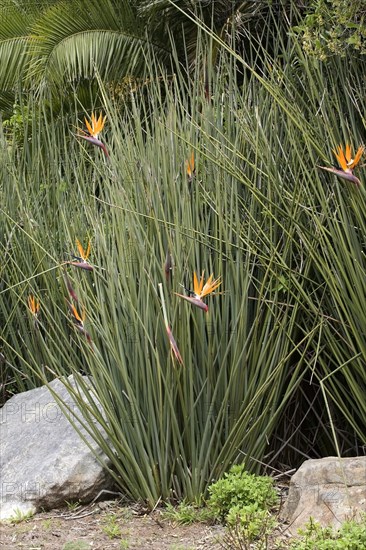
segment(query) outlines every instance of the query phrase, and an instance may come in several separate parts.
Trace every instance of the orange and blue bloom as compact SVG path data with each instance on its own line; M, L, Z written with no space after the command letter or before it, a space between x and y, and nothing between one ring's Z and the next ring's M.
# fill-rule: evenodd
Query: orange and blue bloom
M89 334L86 330L84 324L86 316L85 309L83 309L81 315L76 308L72 303L68 302L67 302L71 313L73 317L73 321L76 328L83 334L84 334L89 344L93 344L91 338Z
M186 171L188 180L191 181L195 175L196 171L195 170L195 159L193 150L190 157L187 161L186 159Z
M29 295L28 298L28 306L33 318L34 328L37 329L39 328L38 323L38 317L40 310L40 301L33 295Z
M88 244L86 249L85 251L83 247L78 239L76 239L76 244L79 252L79 256L74 256L75 260L73 261L68 261L67 263L76 267L86 270L92 271L93 267L88 261L91 249L91 243L89 238Z
M340 144L337 149L333 151L338 161L340 168L320 166L318 167L330 172L341 178L353 182L358 188L361 184L360 180L355 176L353 174L353 170L358 164L364 151L364 146L360 146L355 155L353 159L352 154L352 150L350 145L346 143L345 151Z
M204 271L203 271L199 281L196 272L194 272L194 291L189 291L194 296L187 296L182 294L176 293L175 294L180 297L188 301L192 304L207 312L209 307L203 302L202 298L210 294L220 286L221 282L221 278L213 279L213 274L211 274L204 285Z
M106 115L103 119L101 112L98 119L97 119L93 112L91 118L91 124L85 117L85 122L89 135L81 129L82 134L76 134L76 136L85 140L102 149L106 157L109 157L107 150L103 142L99 138L99 134L103 129L106 119Z

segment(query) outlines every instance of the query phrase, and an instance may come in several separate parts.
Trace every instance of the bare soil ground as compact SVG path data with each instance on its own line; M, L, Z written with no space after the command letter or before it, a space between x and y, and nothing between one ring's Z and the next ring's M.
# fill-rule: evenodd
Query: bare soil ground
M130 507L123 507L115 501L104 501L85 507L80 506L75 510L66 509L40 513L27 520L17 523L1 522L0 527L0 549L5 550L14 550L18 549L33 550L143 550L215 550L222 549L220 542L224 535L224 528L219 525L208 525L200 523L189 525L178 525L163 518L161 512L157 511L150 514L141 514L141 510L136 510Z

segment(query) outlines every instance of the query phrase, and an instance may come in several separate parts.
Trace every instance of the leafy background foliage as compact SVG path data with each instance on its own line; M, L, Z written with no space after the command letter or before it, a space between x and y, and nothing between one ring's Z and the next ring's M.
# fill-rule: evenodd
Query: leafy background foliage
M366 53L366 28L365 24L366 8L365 3L361 0L357 0L352 2L348 0L321 0L316 2L310 2L308 12L299 26L295 30L301 34L304 50L309 54L323 60L335 55L344 57L349 50L352 54L358 53L362 55Z

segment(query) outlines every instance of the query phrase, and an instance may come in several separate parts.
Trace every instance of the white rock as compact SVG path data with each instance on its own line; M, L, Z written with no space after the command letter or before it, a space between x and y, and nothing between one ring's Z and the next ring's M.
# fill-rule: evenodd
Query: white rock
M25 514L62 505L67 501L75 501L86 502L91 500L103 489L111 489L112 480L88 446L81 438L67 418L71 413L63 413L46 385L14 396L0 409L0 519L6 519L19 513ZM56 378L50 385L53 391L78 414L76 405L62 382ZM85 438L107 466L111 463L81 425L76 421ZM76 385L71 375L68 381Z
M337 528L347 519L354 517L359 518L361 513L366 511L366 456L347 458L330 457L321 459L313 459L305 461L291 479L288 498L283 509L282 518L290 523L289 531L294 534L308 522L310 517L324 526L330 525Z

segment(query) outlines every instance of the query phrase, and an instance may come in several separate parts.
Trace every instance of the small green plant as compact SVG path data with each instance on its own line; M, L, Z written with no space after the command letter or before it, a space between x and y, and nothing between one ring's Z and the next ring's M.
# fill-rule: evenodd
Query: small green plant
M225 474L223 478L210 486L208 490L210 495L208 502L208 506L212 509L221 520L227 521L230 514L231 519L233 515L232 508L237 513L241 510L246 510L250 507L254 507L258 510L268 510L277 503L278 498L271 478L267 476L259 476L249 473L245 470L243 465L234 465L229 472ZM251 512L254 508L249 508Z
M69 512L73 512L77 510L80 506L80 501L65 501L66 504Z
M228 525L231 529L237 526L243 536L249 540L253 540L258 537L271 533L277 524L276 520L270 514L268 510L259 509L257 505L250 505L242 507L238 505L231 508L226 519Z
M118 517L114 514L108 514L104 519L105 524L102 528L102 530L108 537L112 539L115 538L120 538L122 534L120 527L117 522Z
M235 465L223 478L209 487L209 494L208 507L219 518L228 525L228 531L222 542L225 548L240 549L253 548L253 542L256 541L256 548L266 548L265 544L268 537L273 531L277 523L270 513L270 509L277 503L278 499L272 479L267 476L257 476L246 472L243 465Z
M208 507L202 507L197 504L193 503L187 503L186 501L182 501L178 506L174 506L168 503L166 509L163 513L163 516L168 519L172 520L180 524L191 524L197 522L213 522L215 518L215 512Z
M126 539L122 539L120 542L120 550L127 550L129 547L129 541Z
M22 512L19 508L15 508L14 513L10 518L10 522L15 524L18 523L25 521L31 518L34 514L35 513L31 510L27 511L29 512Z
M305 529L298 531L302 538L292 541L290 546L291 550L359 550L366 547L366 514L362 514L360 522L353 520L346 521L338 530L327 527L323 527L311 518Z
M276 546L273 530L274 526L274 519L268 514L257 522L255 516L247 516L245 519L246 523L243 524L243 518L238 517L234 525L229 525L224 535L219 542L220 546L223 550L268 550L276 548L283 550L283 546Z
M118 508L118 516L119 520L124 521L130 521L133 516L133 514L131 508L127 507L121 507L123 508Z
M50 518L48 519L47 519L42 522L42 526L45 530L49 530L51 528L52 524L52 519Z

